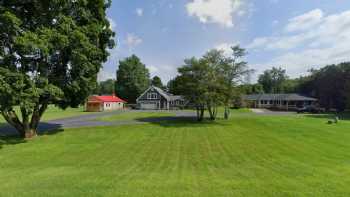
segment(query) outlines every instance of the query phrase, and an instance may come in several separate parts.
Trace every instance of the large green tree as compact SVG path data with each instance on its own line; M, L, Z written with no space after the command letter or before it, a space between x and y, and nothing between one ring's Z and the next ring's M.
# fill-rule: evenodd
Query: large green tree
M272 67L274 68L264 71L264 73L263 74L259 76L258 83L262 85L265 93L281 93L285 90L283 90L283 86L284 82L288 79L288 76L286 74L286 70L280 68Z
M158 87L162 89L164 89L164 86L162 82L160 77L156 76L154 76L151 81L151 84L154 86Z
M110 1L100 0L78 0L74 1L54 0L1 0L0 5L0 111L7 122L16 128L22 137L32 137L36 135L39 122L49 104L56 104L63 108L70 106L75 107L84 102L86 98L96 86L97 76L102 64L108 56L107 48L111 48L115 44L111 38L114 36L106 16L106 9L110 6ZM15 111L15 106L20 107L20 116Z
M207 88L207 84L209 69L208 65L203 62L204 61L200 59L194 58L187 59L183 62L186 63L181 67L177 69L180 75L176 78L181 81L182 86L181 87L181 91L186 99L189 103L193 104L196 109L197 113L197 120L201 122L204 118L204 113L207 102L206 98Z
M169 93L176 95L184 95L183 88L183 82L184 82L180 76L176 76L176 77L170 80L167 85L167 90L168 88Z
M225 88L223 93L224 97L223 103L225 107L224 115L225 119L228 119L230 114L230 110L229 108L233 101L237 101L235 103L241 100L242 96L242 93L238 87L239 84L243 83L245 78L255 71L248 68L248 63L242 59L248 54L245 49L242 48L238 45L231 47L232 53L229 57L224 56L222 50L217 57L219 58L218 63L219 74L225 79L222 84Z
M195 105L197 110L198 120L203 120L203 113L204 109L208 109L210 119L215 120L217 116L219 106L224 105L225 107L225 118L229 118L229 107L232 103L235 97L240 97L239 89L237 87L238 83L242 80L243 77L251 72L247 67L247 63L240 60L245 54L245 50L240 48L238 45L232 48L233 55L229 57L225 56L223 51L217 50L216 49L208 51L202 58L198 59L194 58L185 60L185 65L178 69L180 75L173 80L169 84L173 90L180 92L187 97L188 100Z
M132 55L132 56L125 59L119 62L119 67L117 71L116 92L121 98L126 100L129 103L135 103L137 98L150 86L150 75L149 71L146 67L136 55Z
M102 95L110 95L114 93L115 91L115 82L116 84L115 80L111 79L107 79L109 80L99 82L96 89L94 91L95 94Z

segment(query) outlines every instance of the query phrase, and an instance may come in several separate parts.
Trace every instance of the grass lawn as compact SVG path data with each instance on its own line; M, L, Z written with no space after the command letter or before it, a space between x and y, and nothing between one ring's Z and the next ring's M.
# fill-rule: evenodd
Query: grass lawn
M98 113L96 112L86 112L84 111L84 107L74 108L68 108L65 110L59 109L59 108L52 105L50 106L49 106L47 110L44 114L42 118L43 121L45 121L63 118L67 118L71 117L84 115L94 113ZM0 116L0 123L4 123L5 121L1 115ZM16 107L17 115L20 115L20 111Z
M4 139L0 154L0 196L167 196L306 196L350 196L350 121L342 121L338 124L328 125L326 118L305 116L242 116L236 115L229 121L218 121L214 123L164 122L125 126L71 129L51 135L45 135L26 142Z

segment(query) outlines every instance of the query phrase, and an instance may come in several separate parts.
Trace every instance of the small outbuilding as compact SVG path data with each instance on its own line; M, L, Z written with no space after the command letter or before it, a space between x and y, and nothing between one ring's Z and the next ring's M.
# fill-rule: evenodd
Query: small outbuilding
M96 96L94 95L89 97L86 106L86 111L91 112L99 112L115 110L119 110L124 109L124 106L126 102L113 94L114 95Z

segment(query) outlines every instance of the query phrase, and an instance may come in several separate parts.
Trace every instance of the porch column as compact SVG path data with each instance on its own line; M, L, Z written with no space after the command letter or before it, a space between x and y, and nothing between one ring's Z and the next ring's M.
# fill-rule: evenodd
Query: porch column
M280 103L280 108L281 110L283 105L282 101L281 99L279 105Z
M286 108L288 112L289 110L289 101L287 101L287 103Z

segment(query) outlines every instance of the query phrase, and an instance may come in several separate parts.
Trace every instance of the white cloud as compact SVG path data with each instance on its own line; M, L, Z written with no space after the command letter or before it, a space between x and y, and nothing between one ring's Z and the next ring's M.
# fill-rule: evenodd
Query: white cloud
M137 16L141 16L139 17L143 16L144 12L142 8L137 8L135 12L136 12Z
M287 25L285 29L287 32L300 31L306 30L311 28L317 25L321 22L322 22L323 16L324 15L322 10L318 9L316 9L307 13L296 17L289 20L289 24Z
M98 74L98 81L105 81L109 79L115 79L116 77L116 73L107 71L107 70L102 69Z
M221 25L225 27L233 27L234 25L233 20L234 16L241 16L245 14L245 10L242 10L243 6L243 0L191 0L191 2L187 3L186 6L187 11L190 16L194 16L198 18L201 23L216 23Z
M126 42L127 47L128 45L129 50L130 50L142 43L143 41L142 39L135 35L130 33L128 33L127 35Z
M233 51L232 52L232 47L238 44L236 43L224 43L217 45L215 48L215 49L223 51L225 56L231 56Z
M246 48L267 51L272 51L278 55L276 56L269 61L254 66L260 70L265 68L273 66L282 66L293 76L304 74L311 68L317 68L329 64L339 63L345 61L350 61L350 10L332 15L325 16L321 10L317 9L294 18L290 19L288 23L284 28L280 36L262 37L254 39Z
M110 29L114 31L116 31L116 26L117 26L115 21L111 18L108 18L108 20L110 24Z

